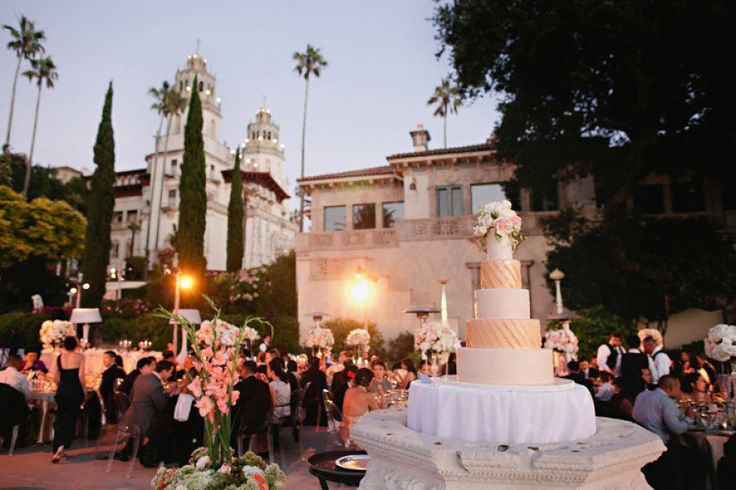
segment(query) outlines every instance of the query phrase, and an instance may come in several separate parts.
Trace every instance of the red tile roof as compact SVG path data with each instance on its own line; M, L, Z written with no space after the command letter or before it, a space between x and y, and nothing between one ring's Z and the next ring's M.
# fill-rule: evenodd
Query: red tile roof
M448 148L436 149L419 152L414 152L395 154L387 157L387 160L401 159L404 158L419 157L441 155L459 153L467 153L481 151L487 151L492 149L493 145L489 143L484 143L482 144L471 145L465 146Z
M298 184L299 183L320 180L334 179L354 177L359 177L379 175L386 175L395 174L394 169L390 166L386 165L383 166L367 168L335 173L312 176L305 177L301 179L297 179Z
M290 197L275 180L269 172L261 171L247 171L241 170L242 180L243 183L255 183L273 192L276 196L278 201L280 202ZM229 183L232 179L232 168L221 172L226 182Z

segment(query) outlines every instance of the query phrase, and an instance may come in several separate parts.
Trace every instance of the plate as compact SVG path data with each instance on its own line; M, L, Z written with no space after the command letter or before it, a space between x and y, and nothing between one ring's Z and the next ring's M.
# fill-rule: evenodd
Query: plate
M370 456L366 454L357 454L353 455L349 455L341 457L336 460L336 466L343 469L353 471L366 471L368 464L370 460Z

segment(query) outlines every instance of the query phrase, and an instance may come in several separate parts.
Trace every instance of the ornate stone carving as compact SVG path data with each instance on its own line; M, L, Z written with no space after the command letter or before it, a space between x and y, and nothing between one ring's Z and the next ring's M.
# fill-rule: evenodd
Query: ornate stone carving
M345 277L352 264L354 259L338 259L331 258L327 259L315 259L310 261L310 267L311 279L319 280L322 279L332 279Z
M597 418L597 433L589 439L548 445L500 445L444 439L411 431L406 426L406 409L389 409L370 413L359 421L351 430L351 438L360 446L366 449L371 457L367 472L359 487L364 490L413 489L472 489L487 488L508 490L522 487L567 488L606 490L649 488L640 471L642 466L658 458L665 448L657 436L632 423L606 418Z

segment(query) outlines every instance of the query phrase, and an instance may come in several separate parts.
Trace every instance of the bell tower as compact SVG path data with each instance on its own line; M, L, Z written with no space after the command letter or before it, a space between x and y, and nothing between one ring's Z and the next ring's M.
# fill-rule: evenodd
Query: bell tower
M286 189L286 181L283 173L284 153L284 147L280 142L279 136L280 127L273 121L270 111L265 107L261 107L256 114L255 121L248 124L243 156L244 168L248 170L269 172L275 180L282 188Z
M216 95L216 77L207 71L207 60L198 53L194 53L187 58L186 68L177 70L175 81L175 87L187 101L187 109L179 116L175 117L172 123L172 134L179 134L183 132L188 110L188 102L193 90L197 90L202 103L203 121L203 136L217 142L221 120L220 100ZM197 86L193 86L195 77L197 78Z

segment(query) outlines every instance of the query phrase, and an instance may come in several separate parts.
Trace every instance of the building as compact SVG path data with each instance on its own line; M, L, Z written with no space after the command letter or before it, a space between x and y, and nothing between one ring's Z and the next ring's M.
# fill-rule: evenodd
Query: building
M416 317L402 312L412 306L425 305L440 306L441 280L449 280L446 285L449 319L464 339L466 320L473 317L473 293L479 286L479 266L484 257L472 237L473 214L488 201L511 199L523 220L523 231L528 238L520 244L514 256L521 261L524 287L530 289L532 317L540 319L544 326L554 304L545 282L545 262L548 246L540 225L540 218L554 215L563 206L575 203L590 220L599 212L592 178L558 184L548 189L522 189L518 196L506 196L501 184L513 177L513 166L497 160L492 141L470 146L432 150L428 148L429 133L420 127L411 132L415 151L388 156L387 165L340 173L307 177L298 181L299 186L311 199L311 232L298 234L296 239L298 303L302 337L312 323L305 315L311 311L324 311L335 317L366 319L376 323L386 340L417 326ZM659 214L704 213L722 216L730 232L736 232L736 209L709 187L671 186L666 179L654 178L644 184L642 197L633 205L646 206ZM670 318L668 345L674 347L703 336L707 328L720 321L721 312L689 311ZM373 279L373 293L365 304L355 304L349 293L356 270Z
M158 261L160 255L172 251L170 241L174 235L179 217L179 188L184 148L184 133L189 103L183 113L171 116L163 126L170 127L168 138L165 132L157 137L154 152L146 156L146 168L117 172L114 188L116 197L112 229L111 267L121 268L129 256L146 256L150 267ZM284 176L284 149L278 140L279 128L265 107L257 112L255 121L248 125L243 151L245 163L241 166L246 210L244 268L253 267L270 262L292 249L297 226L290 218L287 206L287 182ZM222 121L220 100L216 93L216 78L207 71L207 60L197 53L188 57L186 67L176 72L174 87L188 100L192 90L198 90L202 103L204 148L205 152L207 208L204 250L208 270L225 270L226 264L227 212L235 151L219 140L219 129ZM192 86L196 76L197 86Z

